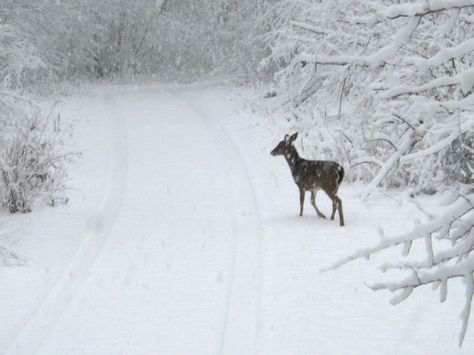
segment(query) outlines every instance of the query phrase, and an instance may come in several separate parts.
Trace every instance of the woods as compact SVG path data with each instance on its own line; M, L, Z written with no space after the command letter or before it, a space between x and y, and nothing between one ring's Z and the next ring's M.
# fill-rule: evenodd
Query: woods
M43 82L48 79L55 81L64 80L105 78L109 79L132 78L138 75L152 75L157 78L189 80L198 76L212 72L223 74L242 74L255 71L259 58L259 46L251 40L255 25L255 19L263 13L267 1L205 1L197 3L189 0L184 1L106 0L99 3L88 0L74 1L70 0L33 2L26 0L19 1L3 0L0 4L1 43L5 48L3 77L2 84L15 87L39 80Z
M315 2L283 1L277 4L268 20L275 27L265 35L273 54L266 59L281 65L277 77L280 90L293 106L309 115L315 111L320 115L329 110L333 111L349 139L341 139L351 152L350 156L341 156L349 165L357 165L354 173L372 181L367 192L382 184L386 186L415 186L417 191L437 190L441 186L455 182L472 183L472 89L474 82L472 72L472 4L468 1L391 4L357 1ZM453 154L461 158L453 160Z
M463 278L466 289L466 301L462 315L463 321L459 341L462 345L468 322L474 285L472 263L474 213L472 195L474 151L473 70L474 4L470 1L428 1L397 3L387 2L342 1L281 1L273 8L267 22L274 27L265 36L272 51L267 61L278 63L280 69L276 76L279 90L289 106L303 117L324 116L329 108L333 113L332 120L338 121L339 139L344 147L339 153L339 159L352 166L352 178L368 182L362 197L367 199L373 191L381 187L411 187L414 194L454 190L455 197L439 215L426 224L420 223L406 235L386 240L382 234L380 244L372 249L363 249L337 264L339 266L355 258L368 258L384 249L404 245L403 255L409 255L412 244L424 240L426 261L404 262L382 268L402 270L395 280L373 285L374 290L385 289L399 293L394 302L398 303L410 296L416 287L434 283L441 288L441 302L447 298L447 280L457 277ZM442 245L440 252L433 252L435 242Z

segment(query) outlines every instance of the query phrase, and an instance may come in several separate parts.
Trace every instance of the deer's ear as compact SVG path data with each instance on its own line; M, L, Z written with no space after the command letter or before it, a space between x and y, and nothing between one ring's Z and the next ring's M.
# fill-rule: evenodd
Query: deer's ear
M289 137L289 142L291 142L295 141L298 135L298 132L295 133Z
M289 142L290 137L289 136L287 133L284 138L285 143L286 142Z

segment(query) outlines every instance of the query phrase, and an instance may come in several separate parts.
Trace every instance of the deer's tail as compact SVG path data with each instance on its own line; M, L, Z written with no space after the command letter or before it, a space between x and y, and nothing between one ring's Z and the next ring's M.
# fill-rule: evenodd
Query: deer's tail
M341 166L339 166L337 170L339 175L339 176L338 184L339 186L342 181L344 176L344 168Z

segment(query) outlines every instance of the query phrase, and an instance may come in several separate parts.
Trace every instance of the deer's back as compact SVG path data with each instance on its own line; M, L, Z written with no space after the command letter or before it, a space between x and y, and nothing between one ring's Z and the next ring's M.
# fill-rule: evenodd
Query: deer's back
M342 166L336 162L332 161L318 160L311 160L301 159L294 167L292 173L296 184L305 190L309 190L322 189L326 191L337 191L339 183L342 178L343 170Z

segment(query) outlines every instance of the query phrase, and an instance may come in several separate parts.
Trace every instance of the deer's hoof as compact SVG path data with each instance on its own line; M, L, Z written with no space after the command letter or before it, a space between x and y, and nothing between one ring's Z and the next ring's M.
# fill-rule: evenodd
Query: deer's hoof
M326 216L323 214L318 214L318 217L325 219L326 219Z

